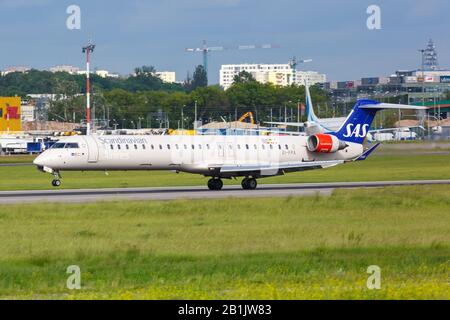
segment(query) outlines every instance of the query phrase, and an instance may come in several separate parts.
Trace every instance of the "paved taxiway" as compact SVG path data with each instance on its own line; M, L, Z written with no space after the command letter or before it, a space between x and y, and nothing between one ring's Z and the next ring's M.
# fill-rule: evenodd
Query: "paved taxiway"
M321 195L330 195L334 189L351 188L364 188L409 185L429 185L450 184L450 180L407 180L405 181L389 181L355 182L313 183L291 184L260 184L256 190L242 190L239 185L226 186L220 191L210 191L204 186L170 187L125 188L85 189L68 189L36 190L4 191L0 192L0 204L28 203L33 202L86 202L120 200L163 200L186 199L203 199L237 197L271 197Z

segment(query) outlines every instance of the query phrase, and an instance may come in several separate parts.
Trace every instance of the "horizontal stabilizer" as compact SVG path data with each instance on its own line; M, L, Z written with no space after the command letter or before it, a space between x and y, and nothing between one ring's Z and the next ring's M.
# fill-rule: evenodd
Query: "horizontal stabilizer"
M401 104L380 103L379 103L377 104L368 104L359 106L360 109L401 109L420 110L424 110L429 108L422 106L417 106Z
M366 150L354 161L359 161L366 160L366 159L381 143L379 142L377 143Z

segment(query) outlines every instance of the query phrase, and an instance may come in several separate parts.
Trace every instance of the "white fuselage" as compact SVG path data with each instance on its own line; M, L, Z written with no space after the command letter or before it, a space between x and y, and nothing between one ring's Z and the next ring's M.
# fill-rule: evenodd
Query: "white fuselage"
M323 153L309 152L306 147L306 137L300 136L252 136L200 135L191 136L185 135L139 136L125 135L127 136L93 135L89 136L74 136L60 139L61 144L44 152L33 162L46 171L85 170L173 170L210 175L214 175L211 171L211 167L227 165L242 165L246 164L259 165L277 164L302 161L307 162L333 160L350 160L359 156L363 151L363 147L359 144L349 143L347 148L333 153ZM242 174L229 174L226 176L237 176Z

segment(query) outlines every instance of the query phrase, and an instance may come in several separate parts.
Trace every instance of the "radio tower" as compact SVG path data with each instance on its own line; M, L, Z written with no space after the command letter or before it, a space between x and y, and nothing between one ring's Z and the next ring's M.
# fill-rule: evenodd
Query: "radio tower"
M435 46L432 39L431 38L428 42L427 47L422 51L423 53L423 68L426 70L430 71L434 71L438 70L439 67L437 53Z
M86 127L86 135L90 135L91 122L90 109L90 55L93 51L95 47L96 46L89 41L87 46L83 47L82 50L83 53L86 53Z

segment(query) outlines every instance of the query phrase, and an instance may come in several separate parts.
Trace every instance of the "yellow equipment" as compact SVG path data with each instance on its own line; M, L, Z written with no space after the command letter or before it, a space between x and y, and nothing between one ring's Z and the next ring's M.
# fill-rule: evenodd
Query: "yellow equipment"
M250 123L253 124L255 123L254 119L253 114L250 110L249 112L247 112L240 117L238 121L240 122L244 122L245 119L248 118L250 119Z
M0 97L0 131L10 132L11 131L21 131L21 101L20 97Z

